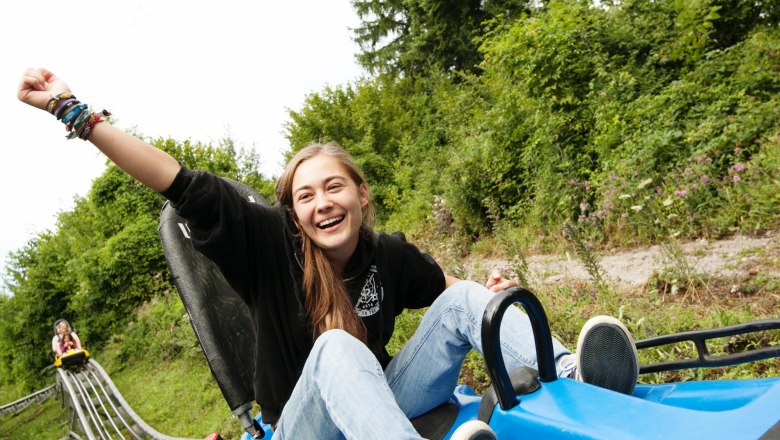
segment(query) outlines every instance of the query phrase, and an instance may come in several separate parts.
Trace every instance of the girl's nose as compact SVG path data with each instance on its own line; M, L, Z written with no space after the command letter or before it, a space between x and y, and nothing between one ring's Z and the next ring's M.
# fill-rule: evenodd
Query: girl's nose
M327 193L325 193L317 197L317 210L319 211L323 211L329 209L333 206L333 204L332 200L328 197Z

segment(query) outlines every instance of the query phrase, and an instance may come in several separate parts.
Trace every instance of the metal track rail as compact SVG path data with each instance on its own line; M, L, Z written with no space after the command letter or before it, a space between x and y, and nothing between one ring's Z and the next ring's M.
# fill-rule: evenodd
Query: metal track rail
M46 400L55 394L56 390L55 385L51 385L13 402L0 406L0 416L7 414L12 414L17 415L31 405L43 403Z
M96 361L90 359L80 371L72 371L62 368L57 369L57 381L63 393L63 403L70 411L71 418L70 437L78 439L84 438L88 440L134 439L173 440L187 440L161 434L146 423L132 410L115 386L108 375Z

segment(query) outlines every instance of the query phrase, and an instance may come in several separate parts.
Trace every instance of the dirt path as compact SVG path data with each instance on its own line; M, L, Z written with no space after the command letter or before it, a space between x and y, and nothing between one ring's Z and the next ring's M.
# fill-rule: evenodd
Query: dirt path
M695 273L721 277L765 275L763 276L780 277L780 233L771 233L761 237L736 236L728 239L713 241L703 240L681 244L681 248L688 265ZM598 262L611 281L626 289L643 286L655 272L675 264L675 260L668 257L661 247L657 245L640 249L624 250L614 253L602 254ZM564 255L540 255L528 256L527 259L533 282L549 285L589 279L589 275L575 254ZM482 261L478 266L508 266L508 261ZM475 267L475 273L480 270Z

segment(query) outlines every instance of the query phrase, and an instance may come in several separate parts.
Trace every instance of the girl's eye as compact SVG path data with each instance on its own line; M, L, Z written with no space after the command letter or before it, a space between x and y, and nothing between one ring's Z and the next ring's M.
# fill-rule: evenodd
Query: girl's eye
M305 193L304 194L300 194L298 197L298 201L301 202L307 201L307 200L311 199L311 194Z
M343 185L339 183L335 183L328 186L328 190L331 191L337 190L342 188L343 186Z

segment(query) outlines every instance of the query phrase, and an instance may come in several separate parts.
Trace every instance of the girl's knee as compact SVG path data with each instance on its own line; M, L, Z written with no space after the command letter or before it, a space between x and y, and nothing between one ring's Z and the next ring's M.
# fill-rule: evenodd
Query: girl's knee
M316 339L309 357L316 359L320 362L330 363L332 362L341 363L345 358L354 359L374 359L374 356L365 344L349 333L341 329L332 329L324 332Z
M381 372L381 367L373 354L364 343L347 332L340 329L332 329L324 332L317 338L307 360L307 366L314 372L329 374L336 372L341 372L370 367Z
M325 350L340 350L350 346L354 346L356 344L361 344L359 340L347 332L341 329L331 329L322 333L315 341L312 349L312 353L319 352Z

